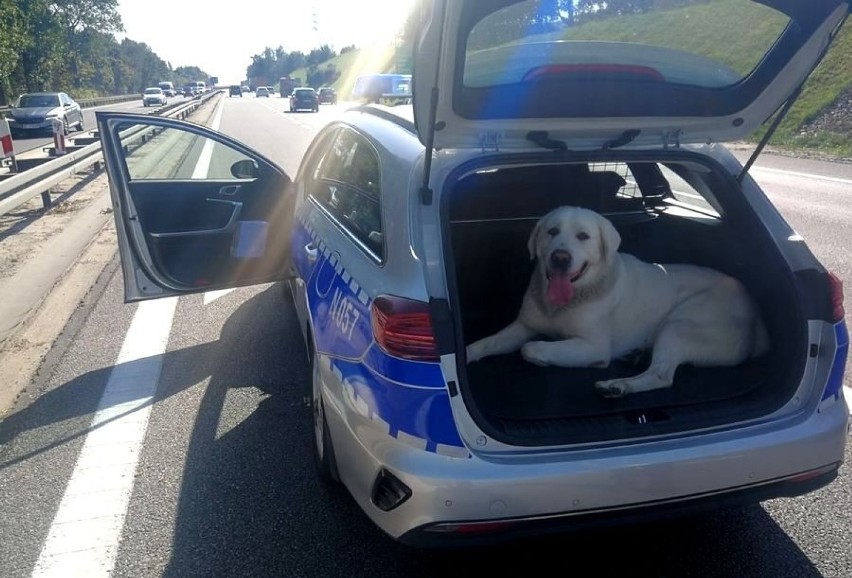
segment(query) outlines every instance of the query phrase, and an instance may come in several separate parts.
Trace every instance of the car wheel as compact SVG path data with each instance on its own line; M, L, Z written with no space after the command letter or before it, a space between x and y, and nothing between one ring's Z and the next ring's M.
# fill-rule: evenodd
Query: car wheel
M312 418L314 434L313 454L318 477L322 483L330 485L338 483L339 479L333 447L327 423L325 409L322 399L318 357L311 346L311 377L312 381L311 402Z
M81 132L85 130L84 127L84 117L81 115L79 122L77 123L78 131Z

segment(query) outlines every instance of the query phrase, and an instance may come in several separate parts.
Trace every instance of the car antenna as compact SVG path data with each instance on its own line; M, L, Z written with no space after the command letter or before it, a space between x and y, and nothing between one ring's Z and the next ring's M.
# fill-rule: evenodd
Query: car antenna
M567 144L563 141L551 139L547 131L531 131L526 134L526 139L544 148L556 151L567 151L568 149Z

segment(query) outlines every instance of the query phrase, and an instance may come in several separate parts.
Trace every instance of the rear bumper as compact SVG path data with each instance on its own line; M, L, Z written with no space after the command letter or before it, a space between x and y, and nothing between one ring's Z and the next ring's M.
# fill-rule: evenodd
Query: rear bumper
M367 515L392 538L411 545L432 546L459 544L492 543L524 536L683 515L694 511L804 494L832 482L844 457L849 421L848 409L842 398L835 404L796 422L776 423L742 430L618 448L498 458L474 454L464 459L444 456L414 448L378 430L354 412L329 412L328 418L342 480ZM389 472L409 489L411 496L389 511L382 511L371 499L383 471Z
M415 528L399 537L399 541L412 546L445 548L473 546L526 538L544 534L576 532L609 527L646 523L694 515L731 507L745 506L776 498L800 496L822 488L836 479L840 464L831 464L808 474L701 496L690 496L682 499L590 512L568 512L549 516L515 519L499 519L480 524L455 525L451 523Z

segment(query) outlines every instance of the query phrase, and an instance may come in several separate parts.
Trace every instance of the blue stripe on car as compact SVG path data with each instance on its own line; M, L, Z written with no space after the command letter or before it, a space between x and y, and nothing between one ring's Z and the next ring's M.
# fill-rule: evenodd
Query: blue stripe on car
M831 369L822 398L823 401L831 397L839 397L841 393L843 384L843 377L847 358L849 342L848 330L844 321L834 324L836 345L836 349Z
M304 215L300 215L292 235L294 246L294 264L301 278L306 281L313 334L318 354L341 385L351 407L389 435L418 449L450 457L469 458L470 454L462 442L451 412L449 396L439 363L407 360L391 356L376 345L372 331L370 311L371 298L343 266L337 254L329 249L319 238ZM345 336L329 310L338 299L347 299L351 307L359 313L350 334ZM311 263L302 247L311 244L318 248L317 261Z

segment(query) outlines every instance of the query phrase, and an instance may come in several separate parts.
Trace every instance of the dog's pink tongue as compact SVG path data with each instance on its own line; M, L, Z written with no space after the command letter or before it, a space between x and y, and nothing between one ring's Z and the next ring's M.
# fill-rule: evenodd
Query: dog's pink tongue
M547 291L547 298L554 304L560 306L568 304L574 296L574 288L569 275L567 274L555 274L549 279Z

